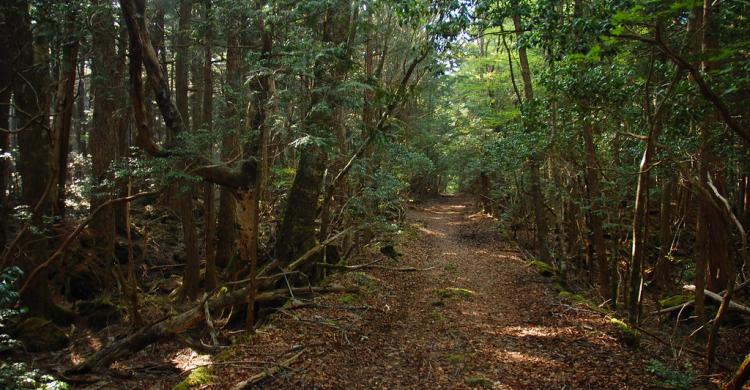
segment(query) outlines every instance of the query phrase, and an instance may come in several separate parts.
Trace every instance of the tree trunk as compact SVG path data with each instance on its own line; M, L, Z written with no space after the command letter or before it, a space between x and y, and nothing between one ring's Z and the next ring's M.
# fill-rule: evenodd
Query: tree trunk
M92 17L93 36L92 45L93 50L92 71L93 125L90 130L89 147L92 157L92 169L93 183L100 185L92 191L91 205L92 210L112 198L112 185L114 177L110 169L112 162L117 158L117 122L115 116L121 88L118 88L118 74L116 70L116 32L112 6L109 1L97 0L96 5L107 10L95 13ZM95 249L104 271L102 277L109 281L114 260L115 225L114 208L108 208L97 215L90 225L95 234Z
M664 177L660 204L659 225L659 254L654 268L653 281L658 285L663 286L668 279L671 268L671 264L672 228L672 222L673 208L671 204L672 197L674 190L674 181L672 177Z
M232 26L227 37L226 80L227 89L225 97L226 107L221 114L223 120L229 124L230 131L223 138L221 148L221 160L226 161L236 158L240 151L237 144L237 134L235 129L239 129L240 119L239 100L237 95L242 84L242 58L244 52L240 46L239 28L238 23L230 21ZM217 266L226 267L237 251L236 200L230 189L220 188L217 237L218 239L215 259Z
M0 51L7 54L0 58L0 128L5 129L10 129L10 107L13 84L12 72L15 65L7 59L14 58L15 51L12 46L13 28L10 23L4 22L0 22ZM9 204L6 193L9 183L10 173L10 159L4 157L0 157L0 251L4 250L6 244L9 219ZM11 135L9 132L0 131L0 156L10 155Z
M587 121L583 127L583 136L585 145L586 163L586 181L588 189L588 196L590 204L589 220L592 233L593 249L594 249L598 272L598 286L601 297L606 301L610 295L610 277L609 262L607 258L601 215L604 211L598 198L602 195L597 170L597 165L596 148L593 138L593 125Z
M82 56L80 57L78 67L78 74L79 74L77 86L76 113L76 125L75 129L76 151L80 156L86 156L88 152L86 147L86 143L84 139L84 135L87 131L87 119L86 115L87 101L87 92L85 78L84 79L86 58ZM76 173L76 177L81 177L84 172Z
M19 77L14 80L14 99L18 108L17 115L18 129L24 129L17 134L19 153L17 169L21 176L23 201L31 210L31 223L34 229L28 230L19 241L19 251L15 264L21 267L27 275L49 255L49 243L45 236L44 217L50 215L54 201L54 167L57 158L51 154L51 140L49 135L48 54L48 48L44 38L33 35L28 0L16 0L6 11L7 20L13 20L11 43L13 45L11 58L15 58L18 65L16 71ZM28 308L28 315L49 318L59 322L63 322L58 309L52 301L48 284L48 274L46 269L34 276L33 280L26 280L30 287L21 296L21 303Z
M213 25L211 14L212 0L204 0L203 19L206 26L203 48L203 86L201 122L200 128L204 131L210 134L213 130L213 80L212 63ZM214 195L214 188L213 183L204 183L205 243L206 271L205 270L206 286L207 290L212 291L217 285L218 281L216 265L216 217ZM213 151L209 150L209 156Z
M190 124L188 91L189 75L189 66L190 62L189 57L191 46L190 32L191 26L192 0L180 0L178 14L178 28L176 40L175 61L175 96L177 108L182 118L185 129L190 129Z
M326 156L318 146L308 145L302 151L294 181L291 187L281 226L277 234L277 239L274 250L275 256L282 264L286 264L313 246L315 242L315 220L325 166Z
M743 385L750 379L750 352L738 367L733 377L723 387L722 385L722 390L738 390L742 389Z
M197 236L193 204L193 184L183 181L178 183L177 198L177 206L182 225L183 239L186 261L182 287L180 291L180 298L184 300L191 300L196 299L200 275L200 259L197 244ZM175 94L177 110L182 120L183 129L190 129L190 109L188 94L189 72L189 54L191 46L190 34L191 26L192 0L180 0L179 17L176 44L177 44L175 60Z
M528 168L530 173L530 190L536 228L536 249L541 260L550 264L551 258L547 244L548 232L548 227L544 197L542 192L540 174L539 172L541 160L538 151L532 151L529 160ZM533 100L533 87L527 53L525 47L521 45L518 49L520 67L523 82L524 98L524 104L529 103ZM514 12L512 18L517 37L521 38L523 29L520 16L518 12ZM520 10L518 0L511 0L511 7L516 11ZM533 132L534 130L527 127L526 132Z
M57 157L58 175L56 184L58 188L55 209L57 215L64 216L66 192L66 186L68 174L68 160L70 145L71 124L73 113L73 108L78 54L79 48L79 40L74 34L75 25L77 17L74 10L70 10L66 16L64 23L64 31L63 35L64 41L62 48L62 56L55 100L55 118L53 126L53 133L57 135ZM71 6L69 0L66 6Z

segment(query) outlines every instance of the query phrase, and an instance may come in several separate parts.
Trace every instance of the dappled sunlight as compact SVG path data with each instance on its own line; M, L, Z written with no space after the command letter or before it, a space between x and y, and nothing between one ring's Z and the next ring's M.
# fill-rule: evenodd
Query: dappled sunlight
M184 372L189 371L201 366L211 365L211 355L201 354L190 348L183 348L183 349L176 351L173 355L170 360L174 365L177 368Z
M564 363L542 356L535 354L531 354L527 352L521 352L510 350L495 350L494 353L495 358L500 361L506 363L517 363L525 365L538 365L543 366L545 370L560 369L566 368Z
M539 326L535 326L522 326L504 327L498 330L496 334L514 337L522 337L520 338L528 337L545 338L560 337L568 335L573 335L577 330L573 327L563 327L557 326L553 327Z
M423 227L419 226L421 227L416 228L420 231L428 235L433 236L441 237L445 237L445 233L439 232Z

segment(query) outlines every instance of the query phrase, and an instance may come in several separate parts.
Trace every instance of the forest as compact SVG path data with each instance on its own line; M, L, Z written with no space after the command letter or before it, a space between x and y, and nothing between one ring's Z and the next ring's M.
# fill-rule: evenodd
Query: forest
M161 389L348 388L499 389L585 388L750 389L750 2L743 0L5 0L0 3L0 389Z

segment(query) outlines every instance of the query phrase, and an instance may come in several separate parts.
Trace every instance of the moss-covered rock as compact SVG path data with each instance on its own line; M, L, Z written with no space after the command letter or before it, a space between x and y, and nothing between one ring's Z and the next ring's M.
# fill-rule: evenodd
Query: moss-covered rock
M619 331L619 335L618 336L621 341L627 345L633 348L638 348L640 341L640 336L639 332L635 329L631 327L623 321L616 318L611 318L610 323L616 326Z
M539 274L545 277L551 277L556 276L557 272L553 266L549 264L539 260L534 260L530 262L530 265L536 269Z
M195 388L202 385L209 384L213 381L213 375L209 367L198 367L190 372L186 379L174 386L171 390L187 390Z
M29 317L16 325L12 335L22 342L25 349L31 352L53 351L65 348L70 342L69 338L63 330L48 320L38 317Z

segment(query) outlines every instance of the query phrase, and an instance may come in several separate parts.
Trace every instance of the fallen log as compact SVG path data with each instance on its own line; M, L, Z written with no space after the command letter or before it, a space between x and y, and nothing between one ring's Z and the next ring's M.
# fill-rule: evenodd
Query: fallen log
M743 313L744 314L750 315L750 308L746 306L739 304L735 302L730 302L728 309ZM708 290L704 290L705 296L719 303L723 302L723 297L718 294ZM696 289L694 285L687 285L683 286L683 290L695 292Z
M678 305L672 306L648 313L651 315L655 315L664 314L683 309L694 305L694 300L692 300ZM750 285L750 280L746 280L746 281L742 283L735 287L735 291L738 291ZM723 298L726 294L727 290L723 290L718 294ZM694 287L689 291L694 291ZM731 304L730 307L731 310Z
M168 317L144 327L127 337L117 340L90 356L83 362L70 369L66 374L78 374L105 369L117 360L130 354L138 352L153 343L185 332L204 320L205 309L203 304L196 304L193 308L181 313ZM209 310L219 310L231 306L242 304L246 302L248 291L252 287L248 286L211 299L205 302ZM301 295L315 293L346 292L357 292L358 288L335 286L331 287L316 287L294 288L290 290L295 295ZM266 302L288 298L290 289L280 289L258 293L255 298L255 302Z

